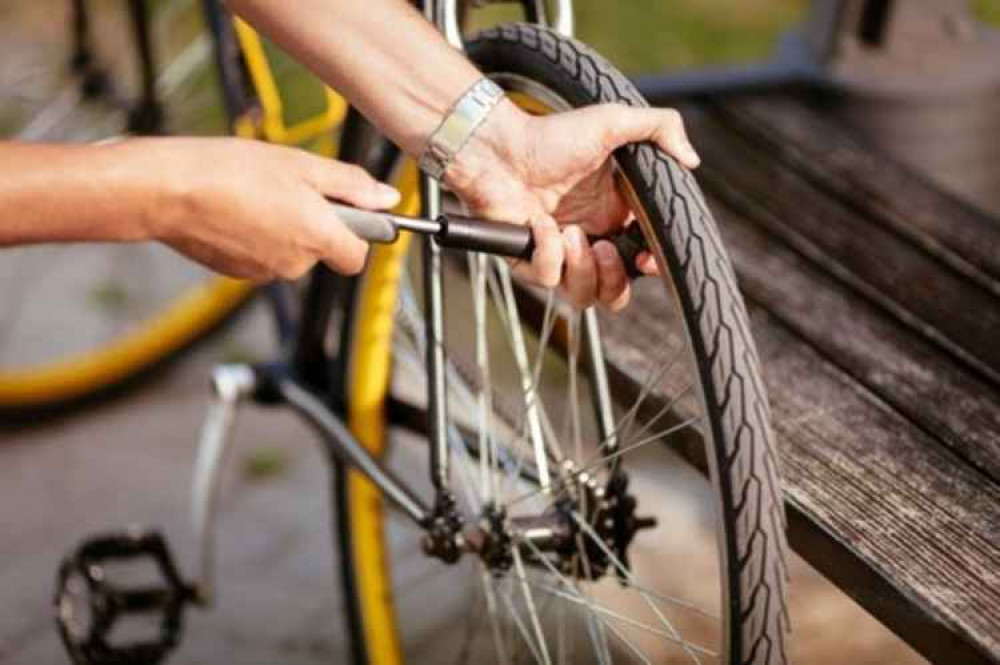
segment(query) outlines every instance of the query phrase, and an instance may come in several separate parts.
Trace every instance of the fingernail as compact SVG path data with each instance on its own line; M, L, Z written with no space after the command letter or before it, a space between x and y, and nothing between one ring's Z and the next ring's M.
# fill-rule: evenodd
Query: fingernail
M641 271L645 273L651 273L655 271L657 266L654 258L649 252L645 252L637 259L637 264Z
M690 143L686 143L682 151L687 159L688 162L692 168L698 166L701 161L700 157L693 147Z
M599 264L608 265L613 263L616 257L617 252L611 244L606 241L602 241L597 243L593 246L593 250Z

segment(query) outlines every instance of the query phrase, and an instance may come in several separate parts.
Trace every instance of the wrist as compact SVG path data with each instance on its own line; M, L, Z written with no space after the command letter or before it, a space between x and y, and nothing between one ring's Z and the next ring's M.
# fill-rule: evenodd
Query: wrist
M476 192L480 190L485 178L515 176L516 157L521 154L532 117L505 97L496 106L475 132L452 159L444 173L443 180L448 187L466 199L468 203L475 205Z
M125 240L138 242L167 240L175 235L177 225L190 218L196 203L196 187L192 183L191 175L198 171L205 158L203 150L185 138L139 138L108 145L121 168L114 178L122 209L128 211L128 225L121 231L129 235ZM190 158L193 148L195 159Z
M98 143L87 148L87 159L94 190L94 224L103 227L97 233L104 239L119 242L142 242L156 239L154 222L155 212L160 206L161 201L157 193L162 187L166 167L153 153L153 145L162 141L145 139L129 139Z

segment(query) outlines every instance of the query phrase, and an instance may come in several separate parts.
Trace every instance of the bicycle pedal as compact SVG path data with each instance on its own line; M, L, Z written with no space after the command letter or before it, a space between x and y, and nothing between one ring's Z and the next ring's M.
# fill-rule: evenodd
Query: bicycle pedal
M59 568L54 601L58 630L72 661L77 665L154 665L161 662L180 641L185 605L198 601L194 587L184 582L174 562L164 536L157 531L129 530L124 532L104 534L87 539L63 560ZM128 586L111 581L117 568L119 576L138 573L135 562L151 562L156 580L153 584L139 583ZM141 625L145 629L139 638L133 635Z

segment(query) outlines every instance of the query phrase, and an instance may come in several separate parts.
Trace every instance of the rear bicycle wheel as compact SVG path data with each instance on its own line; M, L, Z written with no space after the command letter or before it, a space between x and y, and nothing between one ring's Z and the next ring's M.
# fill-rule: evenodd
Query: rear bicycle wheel
M555 295L517 284L501 261L481 256L447 256L443 267L447 306L445 349L453 484L465 514L483 531L507 542L489 556L467 555L451 567L421 553L422 532L386 506L375 488L354 471L339 486L340 538L355 658L359 662L661 662L784 663L787 629L784 517L767 405L743 303L711 217L691 175L649 145L635 145L615 155L662 278L640 280L638 301L657 312L597 318L565 308ZM345 331L348 422L359 439L401 475L419 480L427 452L419 423L400 414L419 414L427 395L419 265L403 244L377 249L359 286ZM599 102L644 103L627 80L588 48L542 28L519 24L488 31L467 45L469 56L523 107L539 114ZM608 367L601 359L600 326L630 336L635 346L615 349ZM540 545L522 525L548 520L559 546ZM553 478L552 490L541 488L542 466ZM611 370L610 390L602 389L602 370ZM682 457L702 468L696 474Z

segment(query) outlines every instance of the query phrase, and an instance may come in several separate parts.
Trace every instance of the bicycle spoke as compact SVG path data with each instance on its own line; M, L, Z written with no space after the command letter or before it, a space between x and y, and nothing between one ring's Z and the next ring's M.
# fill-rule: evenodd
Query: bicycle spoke
M659 441L665 437L687 428L701 420L701 416L695 416L647 437L628 446L619 449L609 454L599 458L583 467L575 470L566 476L565 480L572 480L605 464L609 461L634 451L651 443ZM506 503L509 506L520 503L541 494L544 490L536 489L515 497ZM568 491L565 487L552 494L553 499Z
M561 596L579 605L585 606L593 612L609 617L647 632L662 637L666 640L707 656L716 657L716 653L701 646L684 640L676 631L668 632L619 613L598 604L584 596L566 576L559 572L535 545L528 540L521 540L533 553L562 585L570 590L565 592L551 587L544 589ZM529 585L539 586L539 583L526 580Z
M487 610L485 602L481 604L477 603L477 610L474 614L470 612L469 615L470 619L466 628L465 635L457 657L455 661L455 665L463 665L468 663L472 650L473 643L476 635L482 622L483 615Z
M492 578L490 572L483 566L481 573L481 579L486 600L487 610L490 618L491 630L498 657L498 662L502 665L509 665L510 661L503 639L497 610L496 597Z
M535 462L542 488L547 491L551 484L551 475L549 470L547 450L543 436L540 418L538 412L538 404L535 400L535 387L528 372L528 360L521 328L514 323L520 320L518 313L509 272L504 265L499 272L506 310L509 323L508 330L512 338L515 363L521 375L521 384L526 407L528 433L534 450Z
M501 589L500 594L503 599L512 618L512 623L518 630L521 636L535 660L540 665L546 665L539 654L527 628L525 627L519 612L517 610L510 594Z
M575 584L558 571L533 543L525 539L524 541L543 564L556 578L560 582L572 592L571 597L591 612L587 616L587 630L602 665L611 663L610 651L603 630L609 627L607 623L598 617L599 608L593 601L577 588ZM585 575L589 577L591 568L585 549L578 547L578 551L583 561Z
M651 417L647 420L638 431L633 434L629 433L621 438L625 441L631 441L633 436L637 438L644 434L651 426L675 407L678 401L688 394L693 386L693 384L689 384L680 391Z
M626 625L657 636L665 640L697 651L707 656L716 657L715 653L702 647L678 639L660 629L636 620L607 608L593 604L584 597L566 592L550 586L528 581L529 585L573 604L587 607L591 611ZM619 638L639 659L646 663L651 662L644 652L610 623L602 620L603 625Z
M611 661L610 651L604 629L603 622L599 621L592 611L587 617L587 626L588 634L594 646L602 665L610 665ZM577 549L584 571L584 575L588 578L592 577L592 567L585 548L580 547L579 536L576 536ZM546 558L543 562L552 570L556 572L557 577L565 581L569 588L576 589L575 585L568 581L552 567ZM592 601L581 593L581 597L585 597L589 608Z
M551 661L549 655L548 650L538 614L535 605L533 597L528 587L528 581L525 574L522 558L519 549L515 547L512 551L517 576L521 583L521 588L529 614L533 630L538 641L538 645L545 665L551 665Z
M508 347L515 356L518 354L518 340L515 335L523 339L520 332L520 318L517 308L517 298L513 294L513 288L510 283L509 270L503 261L494 257L496 269L488 272L489 291L502 322ZM536 364L543 356L542 352L546 347L555 323L555 310L554 291L549 290L541 330L539 345L539 353L536 357ZM522 417L530 409L538 409L544 419L548 417L545 411L545 404L539 398L537 370L540 366L536 365L529 375L531 390L527 391L522 388L524 403L521 413ZM556 451L555 457L560 459L561 455ZM513 305L513 317L509 311ZM558 440L553 441L558 446ZM502 275L498 280L497 274Z
M601 537L595 532L590 524L576 513L571 513L574 519L580 527L601 550L616 569L628 580L634 583L634 575L618 558L610 549ZM701 661L682 637L675 627L644 591L638 590L639 594L664 626L678 641L697 665L701 665Z
M630 429L642 405L658 384L662 381L675 365L680 356L679 352L668 362L663 363L655 373L651 370L649 376L645 379L635 400L630 408L619 420L616 424L613 433L619 435L623 434L626 428ZM669 340L665 340L664 347L669 347ZM602 440L599 445L605 445L606 441Z
M478 412L480 472L481 492L484 502L488 504L497 498L496 482L497 472L495 442L490 428L492 423L492 386L490 377L486 303L486 281L487 259L485 255L477 254L469 254L470 276L472 280L475 321L475 355L482 379L482 385L478 395Z
M580 408L579 374L580 332L580 314L572 317L568 326L569 331L568 350L569 374L568 405L569 422L571 429L571 437L576 460L583 460L583 445Z
M566 611L567 609L565 604L559 604L556 610L558 614L557 623L556 651L558 655L558 665L568 665L570 657L568 637L567 639Z

